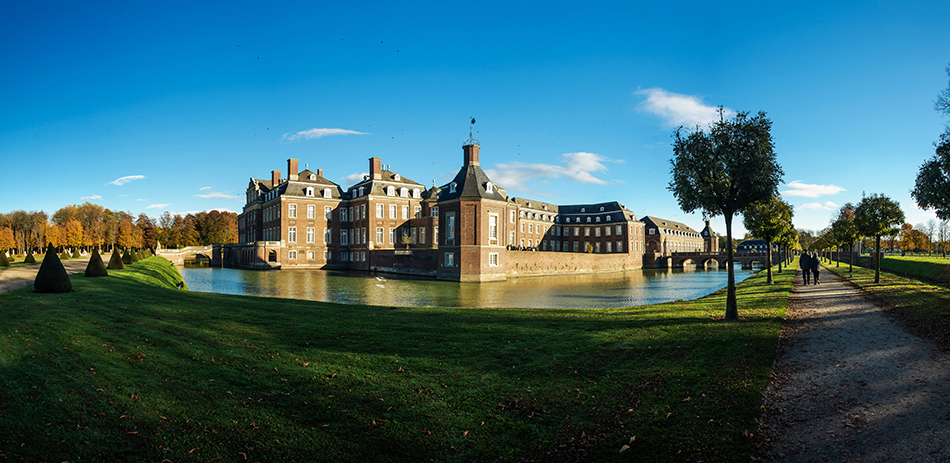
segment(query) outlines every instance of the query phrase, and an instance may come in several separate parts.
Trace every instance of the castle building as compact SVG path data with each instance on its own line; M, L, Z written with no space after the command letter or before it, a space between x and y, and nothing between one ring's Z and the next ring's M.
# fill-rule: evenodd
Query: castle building
M322 169L298 171L298 159L288 159L286 179L273 170L270 179L250 179L243 211L238 218L240 243L225 247L225 263L237 267L262 269L324 268L387 272L428 276L451 281L495 281L517 276L628 270L641 268L646 250L645 224L618 202L582 205L557 205L509 196L505 189L493 183L479 164L480 144L470 138L463 146L463 164L451 182L429 188L383 166L381 157L369 158L369 173L360 182L345 188L324 178Z
M717 247L711 247L711 240L685 224L665 219L645 215L642 220L646 229L645 244L647 252L654 253L667 257L673 253L682 252L696 253L701 252L715 252ZM707 228L703 231L711 235L711 230L707 221Z

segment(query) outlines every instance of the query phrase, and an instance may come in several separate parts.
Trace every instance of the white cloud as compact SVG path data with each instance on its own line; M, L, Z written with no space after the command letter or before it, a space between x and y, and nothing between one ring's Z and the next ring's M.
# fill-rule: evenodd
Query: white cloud
M119 186L123 185L132 181L147 178L143 175L131 175L127 176L121 177L111 182L107 182L106 185L112 185Z
M170 203L166 203L164 204L152 204L146 207L146 209L163 209L170 205Z
M341 178L347 184L354 184L359 182L363 180L364 176L368 175L367 171L362 173L354 173Z
M803 204L797 207L797 209L811 210L826 211L830 211L838 209L839 207L838 205L830 201L823 203L809 203Z
M197 197L209 199L237 199L241 196L217 192L212 192L207 194L202 194L194 195Z
M281 139L281 143L287 143L303 139L306 140L334 135L366 135L367 133L360 132L352 130L335 128L315 128L301 131L292 134L288 133L284 134Z
M224 212L228 212L237 214L238 212L225 208L211 208L213 209L201 210L197 210L178 212L170 212L171 216L179 215L183 217L190 214L193 215L203 212L208 213L213 211Z
M658 116L663 119L666 124L672 127L680 126L691 127L707 125L719 119L718 107L706 105L701 99L695 96L673 93L660 88L649 88L636 91L635 95L642 95L645 99L638 105L638 109ZM724 108L726 118L730 116L735 112L727 108Z
M807 184L796 180L785 185L791 190L782 191L781 194L788 196L797 196L813 198L826 195L834 195L847 190L843 188L833 185L827 185Z
M550 179L565 178L584 183L604 185L608 182L594 176L594 172L604 172L609 171L603 162L618 162L593 153L577 152L560 155L560 164L526 163L517 162L497 164L494 168L486 169L486 173L493 181L502 186L526 185L535 182L543 182Z
M199 191L208 190L209 190L213 187L210 186L207 186L199 188Z
M92 195L90 196L86 196L81 198L81 200L100 200L103 198L99 195Z

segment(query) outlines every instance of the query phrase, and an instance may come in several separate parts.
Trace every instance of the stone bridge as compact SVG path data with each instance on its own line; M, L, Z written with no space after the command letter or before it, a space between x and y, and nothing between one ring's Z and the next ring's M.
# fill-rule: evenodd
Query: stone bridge
M701 268L714 267L726 269L727 253L689 252L675 252L670 255L655 255L652 260L654 265L650 265L650 256L645 256L644 268L680 268L693 266ZM744 252L734 252L733 257L734 261L740 264L742 269L751 269L756 264L761 267L767 266L767 254L763 251L748 251ZM772 260L774 266L781 258L781 252L773 251Z
M177 266L185 266L186 262L190 264L195 263L201 265L202 261L211 264L214 259L216 250L219 257L220 251L214 249L216 246L209 245L207 246L192 246L179 249L160 249L156 251L156 255L163 257L167 259Z

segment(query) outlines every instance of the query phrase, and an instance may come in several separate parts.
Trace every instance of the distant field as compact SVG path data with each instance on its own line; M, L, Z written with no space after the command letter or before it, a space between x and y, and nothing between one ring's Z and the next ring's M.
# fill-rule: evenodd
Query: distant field
M725 291L698 300L624 309L542 309L407 308L353 305L195 293L171 289L181 276L162 258L150 258L101 278L73 277L73 293L41 296L23 288L0 296L0 453L12 461L428 461L749 461L761 399L775 352L794 272L775 273L776 285L765 285L762 271L739 285L740 323L723 323Z

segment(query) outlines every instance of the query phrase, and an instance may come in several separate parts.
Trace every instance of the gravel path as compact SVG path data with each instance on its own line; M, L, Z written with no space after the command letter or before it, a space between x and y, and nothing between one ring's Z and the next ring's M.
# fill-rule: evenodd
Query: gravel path
M822 284L803 286L800 271L791 298L770 385L766 388L760 440L762 444L754 460L793 462L845 461L854 462L911 461L916 462L950 462L950 354L940 350L932 343L910 334L883 314L881 309L864 298L860 292L829 271L822 270Z
M0 293L10 291L24 287L33 285L34 280L41 264L4 268L0 269ZM73 274L83 272L88 264L89 256L81 258L67 260L62 263L68 274Z

